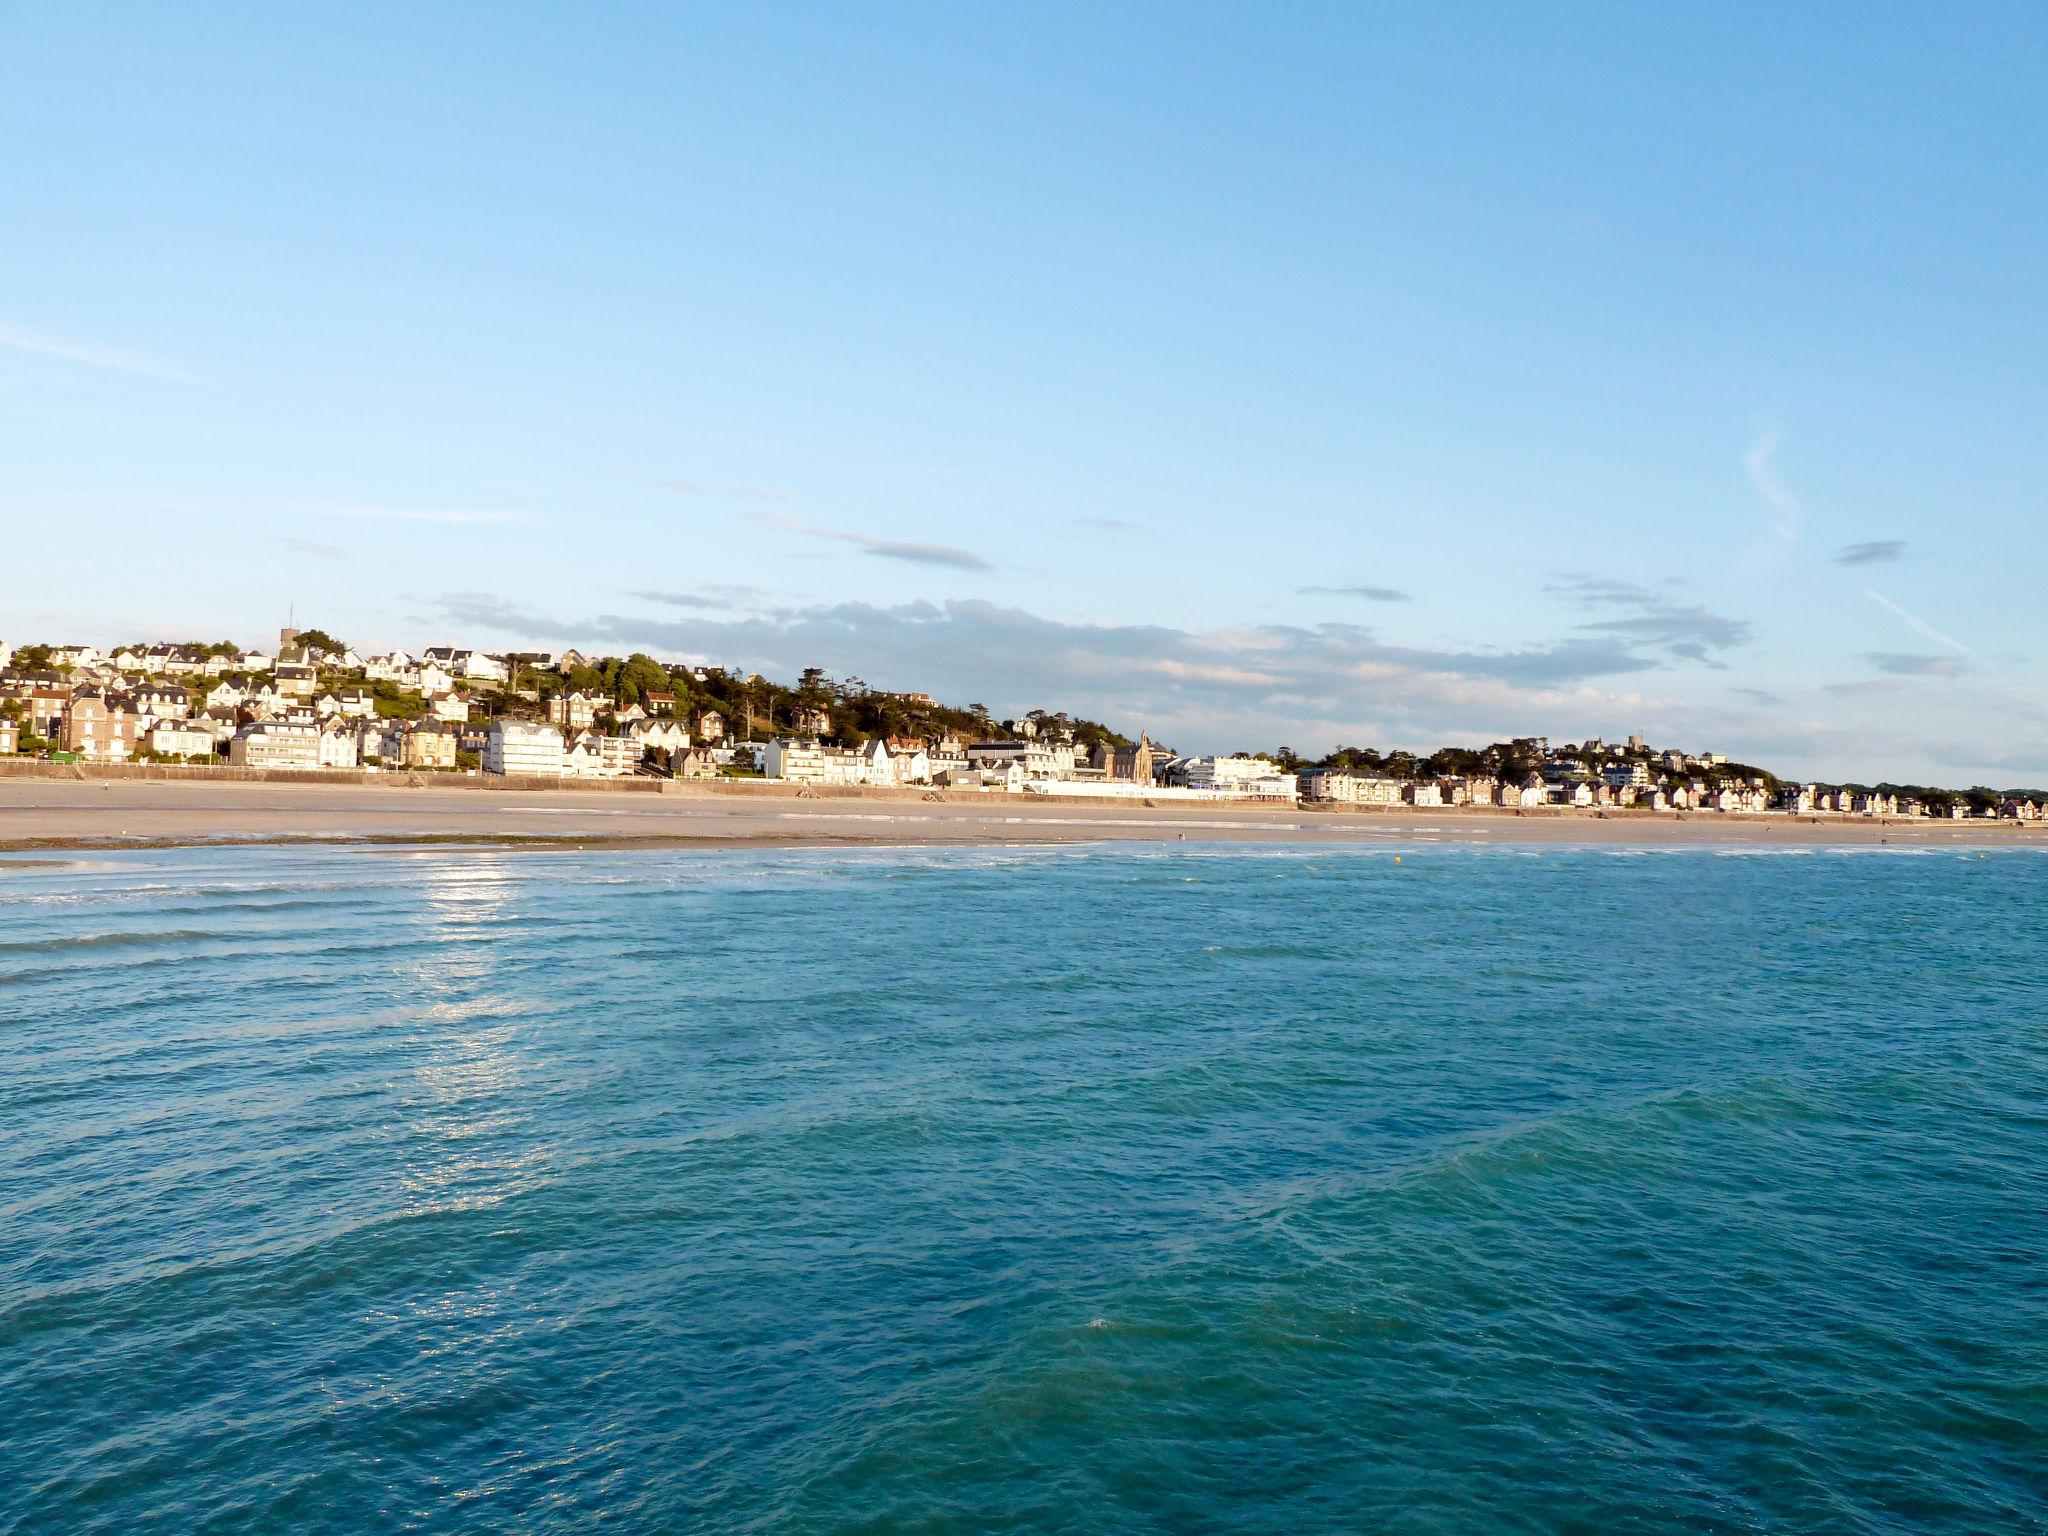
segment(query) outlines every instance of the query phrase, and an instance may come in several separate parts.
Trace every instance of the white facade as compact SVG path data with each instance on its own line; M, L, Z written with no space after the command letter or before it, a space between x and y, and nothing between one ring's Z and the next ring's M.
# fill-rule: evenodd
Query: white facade
M692 744L689 730L681 721L667 717L654 717L633 722L626 733L644 749L650 748L665 752L685 750Z
M610 736L589 732L578 737L564 752L562 770L565 776L583 778L613 778L632 776L643 757L639 742L628 736Z
M1296 775L1282 773L1276 764L1265 758L1236 756L1211 756L1185 759L1180 766L1186 787L1238 795L1250 798L1295 800L1300 792Z
M524 721L499 721L491 728L481 760L483 771L488 774L503 776L535 776L560 778L565 770L564 742L560 731L553 726Z
M1403 782L1397 779L1358 774L1329 769L1317 769L1300 777L1300 788L1302 799L1343 804L1394 805L1402 803Z
M336 721L321 731L319 749L320 766L327 768L354 769L360 765L360 747L357 733Z
M768 743L763 753L761 769L765 777L802 782L820 782L825 777L824 750L816 741L802 741L779 738Z
M163 721L150 730L147 739L148 750L159 755L184 758L195 757L210 759L214 756L215 738L210 728L183 719Z
M316 724L276 721L245 726L230 742L229 760L232 766L269 769L318 769L321 765L321 730Z

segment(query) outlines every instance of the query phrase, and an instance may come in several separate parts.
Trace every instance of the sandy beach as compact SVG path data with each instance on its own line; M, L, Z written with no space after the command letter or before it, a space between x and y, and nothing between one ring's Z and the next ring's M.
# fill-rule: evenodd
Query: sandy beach
M809 798L765 788L739 795L672 787L662 794L600 794L568 789L492 793L471 788L376 788L322 784L15 778L0 781L0 852L243 843L490 844L503 846L852 845L1043 843L1174 840L1343 845L1456 841L1499 844L2048 847L2048 829L1989 822L1950 823L1735 815L1435 810L1344 812L1226 803L1162 806L1035 801L1021 797Z

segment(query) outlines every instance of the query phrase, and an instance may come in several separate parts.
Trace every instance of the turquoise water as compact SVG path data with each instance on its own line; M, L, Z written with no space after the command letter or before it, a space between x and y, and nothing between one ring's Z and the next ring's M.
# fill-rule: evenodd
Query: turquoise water
M2048 1530L2048 863L2040 854L1534 851L1284 852L1182 846L1120 850L546 854L184 851L0 868L0 1528L11 1532Z

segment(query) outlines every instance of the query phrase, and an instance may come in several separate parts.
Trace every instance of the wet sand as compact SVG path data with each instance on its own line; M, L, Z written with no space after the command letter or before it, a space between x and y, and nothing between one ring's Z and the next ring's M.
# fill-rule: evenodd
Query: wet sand
M955 795L948 798L806 798L776 789L740 794L675 789L659 794L362 787L315 784L25 778L0 780L0 852L239 843L486 844L501 846L676 846L919 845L1173 840L1316 845L1389 845L1436 842L1632 845L2048 847L2048 826L1689 813L1427 810L1344 812L1252 805L1043 802L1016 796Z

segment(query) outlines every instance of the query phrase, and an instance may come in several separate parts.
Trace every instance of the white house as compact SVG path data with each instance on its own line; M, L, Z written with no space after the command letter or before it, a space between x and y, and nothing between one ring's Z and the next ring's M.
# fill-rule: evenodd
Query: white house
M766 777L802 782L819 782L825 778L824 751L817 741L777 738L766 745L762 761L762 772Z
M564 750L563 771L566 776L581 778L614 778L632 776L641 761L641 751L638 743L630 736L601 734L595 731L583 732Z
M1245 797L1294 800L1300 791L1296 775L1282 773L1277 764L1262 757L1240 756L1206 756L1183 759L1175 766L1176 774L1188 788Z
M929 752L920 740L892 740L887 742L894 781L899 785L923 785L932 782L933 766Z
M1299 778L1301 796L1304 800L1361 805L1397 805L1403 801L1403 780L1324 768L1312 770Z
M213 731L204 724L183 719L165 718L151 728L145 741L149 752L168 757L213 759L216 740Z
M131 696L131 706L136 712L154 719L183 719L190 713L190 696L184 688L175 685L147 683L134 690Z
M327 768L352 769L360 767L360 739L357 729L352 727L339 716L326 720L320 732L319 751L320 766Z
M321 730L317 724L282 721L265 721L243 727L230 742L229 759L232 766L269 769L318 769L321 765Z
M599 713L610 709L612 701L603 695L579 690L557 695L548 702L547 711L550 722L568 732L579 732L590 729Z
M417 661L402 649L385 654L371 657L364 662L362 670L366 679L373 681L385 681L402 684L416 671Z
M532 776L560 778L566 769L563 735L555 726L520 720L501 720L493 724L480 762L485 773L500 776Z
M468 722L469 706L467 700L451 692L436 694L428 700L428 713L431 718L439 722L458 725Z
M372 719L357 726L358 763L374 760L381 763L395 763L400 755L402 744L400 730L396 723Z

